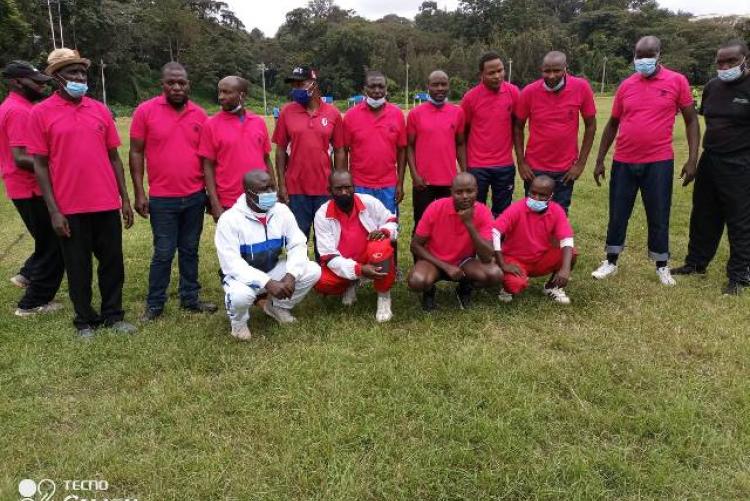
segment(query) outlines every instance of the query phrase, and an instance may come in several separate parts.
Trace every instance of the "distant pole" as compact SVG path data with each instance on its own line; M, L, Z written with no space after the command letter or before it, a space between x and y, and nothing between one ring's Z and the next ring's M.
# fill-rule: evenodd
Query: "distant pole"
M61 8L61 4L62 0L57 0L58 13L58 17L60 34L61 43L61 47L65 47L64 41L63 28L62 21Z
M47 0L48 6L48 11L50 27L52 40L53 44L53 48L56 49L57 47L56 42L56 38L55 34L54 27L52 12L50 0Z
M509 62L509 66L508 81L511 82L512 82L512 65L513 61L511 57L508 62Z
M263 99L264 107L264 116L267 116L267 101L266 92L265 75L266 67L264 62L263 62L258 65L261 72L262 78Z
M406 74L405 95L405 108L408 112L409 106L408 107L409 102L408 98L409 94L409 65L407 61L406 66Z
M101 72L102 90L102 99L106 107L107 105L106 80L105 77L105 66L106 66L103 60L104 59L100 59Z
M602 77L600 93L603 94L604 92L606 77L606 70L607 56L604 56L603 60L603 64Z

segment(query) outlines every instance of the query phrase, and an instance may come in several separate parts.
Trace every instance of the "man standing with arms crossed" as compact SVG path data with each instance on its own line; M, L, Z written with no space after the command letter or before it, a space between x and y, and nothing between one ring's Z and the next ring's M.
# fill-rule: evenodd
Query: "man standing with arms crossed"
M122 295L125 274L123 261L121 215L126 228L132 227L133 217L118 149L120 142L112 115L103 104L87 97L87 72L90 62L71 49L61 48L50 52L46 72L59 84L59 90L31 111L28 151L34 155L35 172L50 215L53 227L60 238L68 281L69 294L75 310L74 324L83 339L91 339L95 328L102 326L124 333L134 333L135 327L123 320ZM100 314L92 308L92 253L98 260L97 276L102 299Z
M207 116L203 109L189 100L190 84L185 68L180 63L170 62L162 68L162 82L163 94L143 103L135 110L130 130L130 146L129 161L135 196L135 210L141 217L150 218L153 237L154 252L150 266L148 295L143 320L154 320L162 314L166 300L174 254L177 249L180 276L179 291L181 308L188 311L214 313L217 306L199 300L200 285L198 279L199 244L203 226L206 201L201 160L197 152L202 128ZM149 182L149 197L145 193L143 179L146 168Z
M592 147L596 131L596 110L593 93L589 84L585 79L575 77L567 73L566 54L553 50L544 57L541 70L542 78L530 84L523 89L515 112L514 139L519 172L524 181L527 195L532 181L537 175L546 175L555 181L553 200L562 206L567 214L570 206L574 183L582 174ZM585 130L580 152L578 146L579 115L583 118ZM530 137L524 153L524 130L527 119L530 123Z
M676 285L667 263L669 256L669 225L674 167L674 154L672 146L672 136L676 113L681 112L686 125L689 157L682 170L683 186L687 186L695 177L700 137L699 124L690 88L684 76L666 68L659 63L661 46L660 40L652 35L640 39L635 46L634 63L636 73L621 83L616 92L611 115L602 135L594 176L598 186L605 173L604 160L612 142L617 138L610 181L609 206L609 222L606 241L606 258L591 275L597 279L605 279L618 271L617 260L624 247L627 228L637 193L641 191L648 222L648 243L649 257L656 262L656 272L661 284L668 286Z
M465 132L466 136L468 169L477 179L478 189L477 200L485 205L490 187L492 188L492 211L495 218L510 205L514 188L515 169L512 154L513 132L513 111L519 97L519 90L514 84L504 81L505 75L504 65L499 55L493 52L489 52L481 57L479 63L481 82L466 93L461 102L466 121Z

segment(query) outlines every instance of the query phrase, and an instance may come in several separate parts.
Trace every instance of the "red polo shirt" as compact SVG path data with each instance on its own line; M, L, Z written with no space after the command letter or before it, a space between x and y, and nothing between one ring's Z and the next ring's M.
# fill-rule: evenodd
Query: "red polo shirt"
M555 172L564 172L570 169L578 159L578 145L579 115L585 118L594 117L596 113L593 93L588 81L567 74L565 86L558 92L547 91L544 87L544 80L540 79L526 86L521 93L515 114L521 120L529 120L530 133L525 152L525 162L534 169Z
M343 121L344 144L349 148L350 169L355 186L371 188L395 187L398 181L397 168L397 149L407 145L405 119L401 109L387 102L379 113L372 111L364 101L346 112Z
M470 236L454 207L452 197L437 199L429 205L417 226L415 233L419 236L427 239L426 248L435 258L457 266L464 260L476 256L476 249ZM476 202L474 206L473 222L481 237L489 241L492 239L493 218L491 212L484 204Z
M240 116L222 110L204 122L197 154L215 162L215 179L217 194L222 207L232 207L243 191L243 175L252 170L267 170L265 155L270 153L271 146L265 120L257 115L247 111Z
M427 185L440 186L450 186L457 172L456 148L455 141L456 134L463 132L465 127L464 113L461 107L448 103L440 107L427 102L416 107L409 112L407 119L407 135L415 137L415 149L416 169Z
M328 177L332 169L331 156L331 148L343 148L343 130L341 114L334 106L321 102L320 107L310 115L305 107L297 103L289 103L282 109L273 136L273 141L278 147L285 149L291 144L291 149L285 172L286 187L288 194L321 196L327 194Z
M120 209L121 203L114 171L109 159L108 150L119 147L120 141L112 115L101 102L85 97L78 103L66 100L56 93L32 109L29 125L29 138L27 146L29 153L48 157L51 182L55 199L61 214L68 215L82 213L101 212Z
M147 172L150 196L161 197L181 197L190 195L202 190L204 186L203 172L198 150L202 128L207 116L201 107L190 101L185 106L182 111L176 111L162 94L147 101L138 106L134 113L130 129L130 138L144 141Z
M26 147L28 136L28 121L33 104L20 94L11 91L0 106L0 175L4 182L8 198L15 200L20 199L27 199L41 194L34 173L18 168L13 158L12 147Z
M366 252L368 243L367 238L369 234L360 220L360 213L366 208L359 198L355 195L354 198L354 206L351 212L348 214L340 210L332 200L329 202L326 214L326 218L334 218L338 220L341 229L341 233L338 248L339 253L345 258L361 261Z
M523 262L532 263L540 259L553 245L553 239L558 243L566 238L572 238L574 234L563 208L555 202L550 202L547 210L541 213L537 213L529 209L525 198L511 204L496 220L494 226L503 236L502 251L504 255L512 256Z
M682 109L694 103L692 93L686 77L662 66L656 75L646 78L636 72L620 84L616 92L611 115L620 120L614 156L615 161L626 163L648 163L674 159L672 141L675 116Z
M498 91L492 91L482 83L469 90L464 96L461 102L461 106L465 114L466 123L470 128L467 140L467 160L469 168L480 167L496 167L513 165L512 148L512 115L520 94L518 87L508 82L501 82Z

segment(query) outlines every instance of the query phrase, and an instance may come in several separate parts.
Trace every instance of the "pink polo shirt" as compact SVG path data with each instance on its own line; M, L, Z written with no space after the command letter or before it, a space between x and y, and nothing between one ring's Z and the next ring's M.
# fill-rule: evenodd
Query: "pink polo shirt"
M11 91L0 106L0 174L5 185L7 195L11 200L26 199L41 194L34 173L18 168L13 158L12 147L26 147L28 136L28 121L33 104L20 94Z
M358 187L379 188L396 186L398 181L397 168L397 149L407 145L405 118L401 109L387 102L377 114L370 109L365 101L346 112L343 121L344 144L349 148L349 164L354 183Z
M518 87L508 82L502 82L497 92L491 90L481 83L470 90L465 94L461 102L461 106L465 114L466 123L470 128L467 140L467 160L469 168L509 166L513 165L512 148L512 115L520 94Z
M150 196L161 197L182 197L191 195L204 189L203 171L198 151L202 127L208 116L201 107L190 101L186 104L182 111L178 112L169 104L164 96L160 95L140 104L134 112L130 130L131 139L144 140L147 172Z
M450 186L457 172L457 167L455 137L459 133L463 132L465 127L464 111L459 106L447 103L440 107L427 102L416 107L409 112L407 119L407 133L409 137L415 137L415 156L417 173L422 177L426 184L434 186Z
M595 117L596 109L592 89L585 79L567 75L564 88L556 93L545 90L542 78L525 87L521 93L515 114L521 120L529 120L530 133L525 152L525 161L533 169L555 172L564 172L570 169L578 159L579 152L578 145L579 115L585 118Z
M415 234L427 239L426 248L435 258L456 266L466 259L476 256L476 249L470 236L454 207L452 197L437 199L428 206L417 226ZM489 241L492 239L493 218L491 212L484 204L476 202L474 206L473 222L481 237Z
M563 208L555 202L550 202L547 210L542 213L537 213L528 208L526 204L526 197L511 204L495 221L494 226L503 236L502 249L502 254L516 258L523 262L533 262L539 259L554 245L558 245L561 240L574 237L574 233Z
M29 153L48 157L50 177L54 196L61 214L66 215L117 210L122 206L113 168L109 160L108 151L119 146L120 141L112 115L101 102L85 97L78 103L69 102L56 93L32 109L29 125L29 139L27 147Z
M232 207L243 191L243 176L251 170L267 170L265 155L270 153L271 146L265 120L261 117L245 110L244 118L222 110L205 121L203 125L198 151L199 155L215 162L215 179L217 194L222 207Z
M306 108L297 103L289 103L282 109L273 136L273 141L279 148L286 149L291 143L291 150L285 172L285 181L288 194L321 196L327 194L328 177L332 169L331 148L343 148L343 127L341 115L337 108L329 104L323 103L311 115Z
M615 161L626 163L648 163L674 159L672 144L673 131L676 114L682 109L694 103L688 81L683 75L661 66L659 72L651 78L645 78L636 72L621 83L616 92L611 115L620 120L614 156Z

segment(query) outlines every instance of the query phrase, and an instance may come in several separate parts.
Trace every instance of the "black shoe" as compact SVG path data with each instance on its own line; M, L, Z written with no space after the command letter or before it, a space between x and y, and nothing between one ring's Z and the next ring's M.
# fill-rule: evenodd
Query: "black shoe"
M724 295L732 295L736 296L741 294L746 285L736 281L730 280L727 284L722 291Z
M687 263L682 266L675 268L671 269L671 275L692 275L696 274L701 275L705 275L707 271L706 267L703 267Z
M154 321L163 314L163 309L147 307L140 319L145 322Z
M193 313L205 313L212 314L216 312L218 308L215 304L207 302L199 301L198 302L190 305L182 305L181 308L186 311Z
M428 312L434 311L436 309L435 298L436 290L435 285L429 289L425 291L423 291L422 296L422 307L423 311Z
M471 307L471 302L472 288L470 284L462 282L461 281L455 290L457 299L459 304L459 308L463 310L467 309Z

